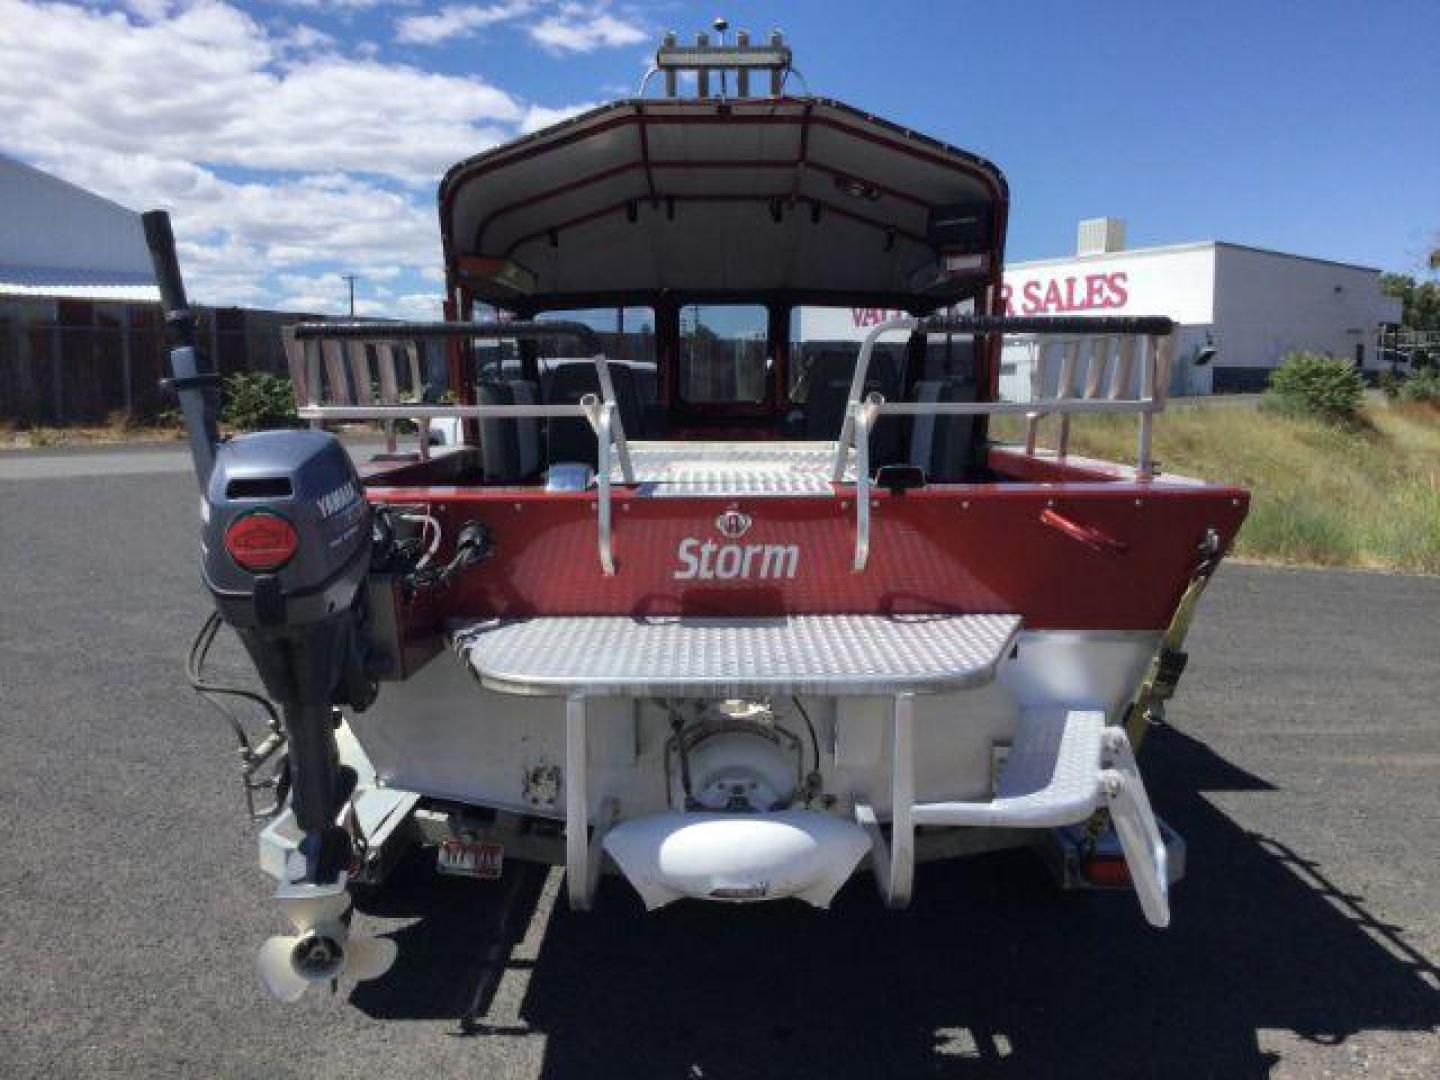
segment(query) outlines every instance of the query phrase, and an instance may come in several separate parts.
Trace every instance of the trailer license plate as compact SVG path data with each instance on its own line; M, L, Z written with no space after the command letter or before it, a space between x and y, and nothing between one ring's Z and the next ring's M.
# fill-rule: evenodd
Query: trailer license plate
M443 873L482 879L499 879L502 873L504 845L497 842L447 838L440 843L438 855L438 870Z

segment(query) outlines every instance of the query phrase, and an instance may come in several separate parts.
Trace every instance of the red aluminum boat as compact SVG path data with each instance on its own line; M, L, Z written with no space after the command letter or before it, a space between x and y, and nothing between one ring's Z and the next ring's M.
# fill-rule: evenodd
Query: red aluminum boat
M455 165L439 188L448 322L303 324L286 335L301 416L313 427L368 420L388 431L387 451L355 467L322 430L214 439L214 383L186 339L185 308L163 220L148 221L179 344L172 359L206 500L206 576L222 619L239 631L277 707L268 739L246 759L250 789L285 755L261 855L295 931L265 944L260 973L274 995L293 1000L312 982L383 974L394 946L350 936L343 916L350 882L379 880L397 851L419 839L435 845L441 871L497 877L508 858L564 864L572 906L589 908L602 870L618 871L652 908L681 898L751 902L792 897L823 907L867 861L888 906L908 903L916 862L1024 845L1049 852L1064 884L1132 886L1150 923L1165 926L1184 845L1152 814L1133 752L1176 685L1193 605L1246 514L1247 492L1159 473L1150 457L1151 427L1171 380L1173 327L1167 319L1008 318L998 314L1008 202L1006 179L990 162L832 100L786 93L790 56L783 42L682 46L670 38L657 54L666 95L615 102ZM1137 429L1135 465L1089 461L1068 453L1071 416L1132 413ZM796 340L796 312L803 306L885 310L861 345ZM1037 356L1032 400L997 401L1002 343L1026 339ZM1001 413L1024 418L1023 443L993 442L988 421ZM700 94L678 95L687 70Z

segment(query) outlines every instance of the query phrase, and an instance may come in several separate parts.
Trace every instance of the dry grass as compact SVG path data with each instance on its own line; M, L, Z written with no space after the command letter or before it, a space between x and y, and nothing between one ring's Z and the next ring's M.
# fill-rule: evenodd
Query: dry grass
M177 423L161 422L140 422L120 411L109 414L104 424L55 426L35 425L21 425L10 422L0 422L0 449L20 449L135 442L172 441L183 437L183 430Z
M1237 542L1236 554L1255 559L1305 565L1339 566L1440 573L1440 411L1424 406L1372 403L1362 412L1362 423L1351 429L1234 406L1199 406L1162 415L1156 422L1155 454L1165 471L1244 486L1252 491L1252 508ZM1135 453L1135 419L1121 416L1075 417L1072 433L1072 450L1088 456L1133 462ZM1009 417L992 426L997 438L1017 439L1022 424Z

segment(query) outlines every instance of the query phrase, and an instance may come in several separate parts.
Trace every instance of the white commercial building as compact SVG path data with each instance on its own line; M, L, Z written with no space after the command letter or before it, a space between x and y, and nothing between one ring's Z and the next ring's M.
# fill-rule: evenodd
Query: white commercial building
M1269 372L1291 351L1308 350L1346 359L1375 373L1380 369L1375 343L1380 325L1400 321L1399 300L1381 294L1378 269L1215 241L1124 251L1124 223L1112 218L1081 222L1077 255L1008 265L1001 299L1008 315L1167 316L1180 325L1172 394L1201 394L1264 389ZM878 320L895 313L810 308L802 311L798 336L805 341L858 341ZM1000 390L1005 399L1026 400L1030 393L1029 346L1006 347ZM1213 348L1213 360L1199 367L1194 362Z

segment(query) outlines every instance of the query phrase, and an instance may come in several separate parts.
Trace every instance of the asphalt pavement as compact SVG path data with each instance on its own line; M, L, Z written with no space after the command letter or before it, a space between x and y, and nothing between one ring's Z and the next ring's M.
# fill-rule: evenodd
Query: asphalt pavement
M687 902L647 916L624 883L608 881L590 915L567 911L554 873L520 873L508 886L439 879L417 858L357 917L360 927L395 937L402 957L386 978L286 1008L264 999L251 970L256 947L283 927L255 861L255 829L245 822L228 733L184 685L181 659L208 606L198 581L196 491L181 456L170 449L0 458L0 1076L390 1077L796 1077L1021 1076L1440 1076L1440 579L1227 566L1210 588L1191 639L1193 659L1167 725L1149 739L1142 760L1158 810L1189 840L1189 877L1175 890L1172 928L1151 931L1128 895L1060 895L1026 852L920 868L914 907L903 914L882 910L867 879L852 881L828 915L785 904L721 909Z

